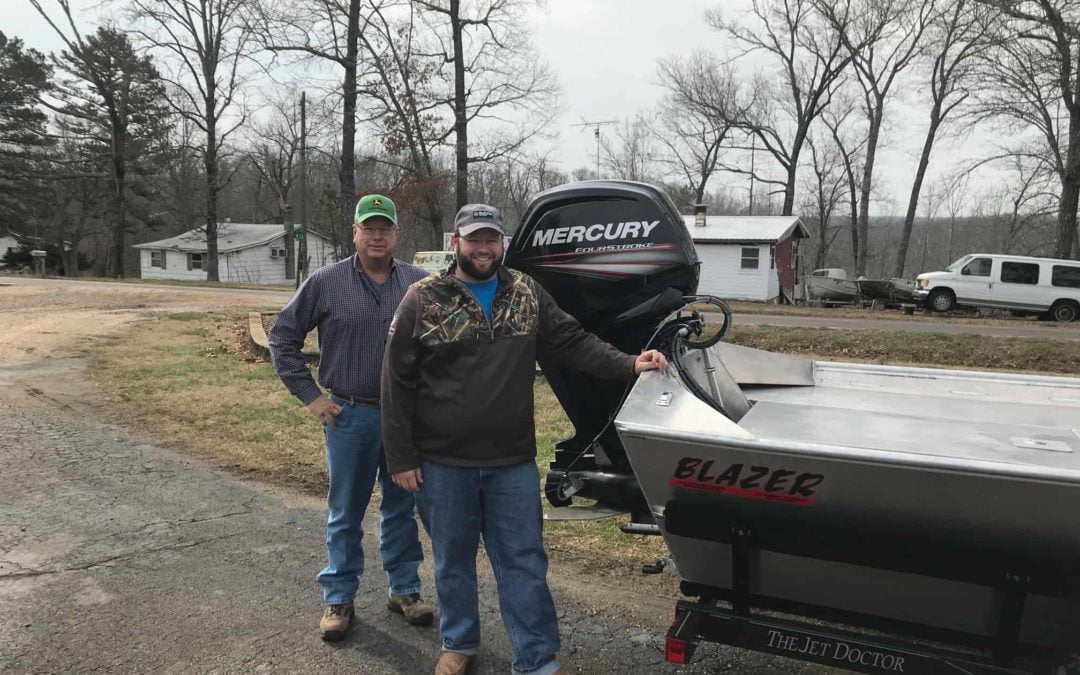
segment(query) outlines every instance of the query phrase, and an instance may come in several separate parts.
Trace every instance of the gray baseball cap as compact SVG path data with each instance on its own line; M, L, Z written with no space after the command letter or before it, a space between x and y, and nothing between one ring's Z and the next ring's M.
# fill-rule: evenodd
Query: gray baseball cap
M465 236L482 229L492 229L505 236L499 209L489 205L481 204L469 204L462 207L457 213L455 219L455 230L459 236Z

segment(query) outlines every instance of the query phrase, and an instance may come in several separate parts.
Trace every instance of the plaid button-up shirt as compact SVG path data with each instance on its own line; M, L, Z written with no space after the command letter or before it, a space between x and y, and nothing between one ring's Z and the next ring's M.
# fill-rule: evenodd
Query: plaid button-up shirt
M364 273L356 254L347 259L319 269L308 278L279 315L268 336L273 364L276 372L288 389L306 405L322 395L303 358L301 350L307 334L317 326L321 358L318 370L318 381L325 389L346 397L376 399L380 397L380 373L388 330L396 310L410 285L428 275L427 270L394 259L387 281L380 286Z

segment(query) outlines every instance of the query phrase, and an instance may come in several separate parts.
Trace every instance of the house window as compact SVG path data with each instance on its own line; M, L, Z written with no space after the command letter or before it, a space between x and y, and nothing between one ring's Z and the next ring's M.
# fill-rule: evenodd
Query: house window
M151 258L151 267L155 267L165 269L166 266L165 259L166 254L164 250L151 250L150 254Z
M1001 282L1032 285L1038 284L1040 268L1038 264L1013 262L1003 262L1001 269Z
M775 256L776 248L773 244L770 248L770 269L775 269Z
M205 255L204 253L188 253L188 270L201 270L205 269L204 265Z
M759 268L759 263L760 249L757 247L743 247L741 250L741 269L748 270L755 270Z
M1080 288L1080 267L1054 265L1052 272L1052 285L1055 286L1076 288Z
M270 252L270 256L272 259L276 259L280 258L283 259L287 257L287 252L285 248L271 247Z

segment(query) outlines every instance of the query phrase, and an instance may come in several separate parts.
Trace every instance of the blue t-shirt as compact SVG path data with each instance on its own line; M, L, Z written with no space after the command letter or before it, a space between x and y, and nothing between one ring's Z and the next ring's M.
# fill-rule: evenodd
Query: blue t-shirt
M494 297L496 293L498 282L498 276L494 275L490 280L483 282L474 282L462 281L472 292L479 302L489 322L492 320L492 305Z

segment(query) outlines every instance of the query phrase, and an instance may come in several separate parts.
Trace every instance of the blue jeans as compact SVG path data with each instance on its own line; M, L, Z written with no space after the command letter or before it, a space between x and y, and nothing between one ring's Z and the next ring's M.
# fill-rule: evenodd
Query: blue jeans
M420 592L420 581L417 570L423 558L414 512L415 500L412 494L394 485L386 468L381 436L380 410L374 407L358 406L331 396L341 408L334 427L324 425L329 475L327 538L328 565L315 577L323 588L324 601L327 605L353 602L364 566L362 521L369 503L376 478L380 481L382 496L380 511L380 555L392 594L403 595Z
M475 655L480 639L476 558L481 534L497 583L501 613L514 653L513 673L548 675L558 669L557 655L560 645L557 618L547 581L547 559L542 540L542 516L538 471L534 462L492 468L467 468L422 461L423 483L417 497L417 506L432 541L443 650Z

